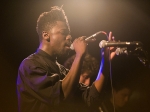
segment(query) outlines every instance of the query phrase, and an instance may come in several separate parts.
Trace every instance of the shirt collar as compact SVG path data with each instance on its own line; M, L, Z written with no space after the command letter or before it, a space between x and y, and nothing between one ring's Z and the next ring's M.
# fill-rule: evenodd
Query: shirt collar
M47 58L54 62L56 62L56 59L55 59L47 53L44 51L40 49L37 49L36 53L41 55L42 56Z

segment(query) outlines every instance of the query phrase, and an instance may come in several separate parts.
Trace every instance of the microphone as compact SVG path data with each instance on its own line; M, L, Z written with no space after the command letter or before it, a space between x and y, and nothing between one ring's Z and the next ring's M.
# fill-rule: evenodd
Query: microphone
M101 33L105 34L106 36L107 34L107 33L103 31L100 31L86 38L85 41L87 41L93 38L94 38ZM74 48L73 44L71 44L70 49L73 50L74 50Z
M99 44L100 49L101 48L108 47L123 47L134 46L134 47L138 46L142 46L142 43L137 41L129 42L112 42L104 40L102 40Z

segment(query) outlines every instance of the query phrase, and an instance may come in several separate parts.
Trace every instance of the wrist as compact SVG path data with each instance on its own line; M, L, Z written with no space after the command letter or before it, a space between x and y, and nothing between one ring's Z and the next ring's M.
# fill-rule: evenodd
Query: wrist
M76 53L76 58L81 58L81 60L84 56L84 53Z

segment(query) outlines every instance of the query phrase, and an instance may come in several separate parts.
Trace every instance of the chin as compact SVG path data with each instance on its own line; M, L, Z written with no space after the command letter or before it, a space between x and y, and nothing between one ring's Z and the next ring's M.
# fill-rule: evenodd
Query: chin
M61 51L60 51L58 55L59 57L63 56L67 56L68 54L68 52L63 50Z
M65 47L66 48L59 49L58 53L57 53L59 57L64 56L68 56L70 49L69 49Z

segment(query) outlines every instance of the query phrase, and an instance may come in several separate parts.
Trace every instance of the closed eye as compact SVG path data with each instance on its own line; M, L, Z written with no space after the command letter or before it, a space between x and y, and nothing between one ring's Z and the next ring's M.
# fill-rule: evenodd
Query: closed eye
M67 30L65 29L66 30L61 30L60 32L61 34L66 36L69 35L70 35L70 33L68 29Z

